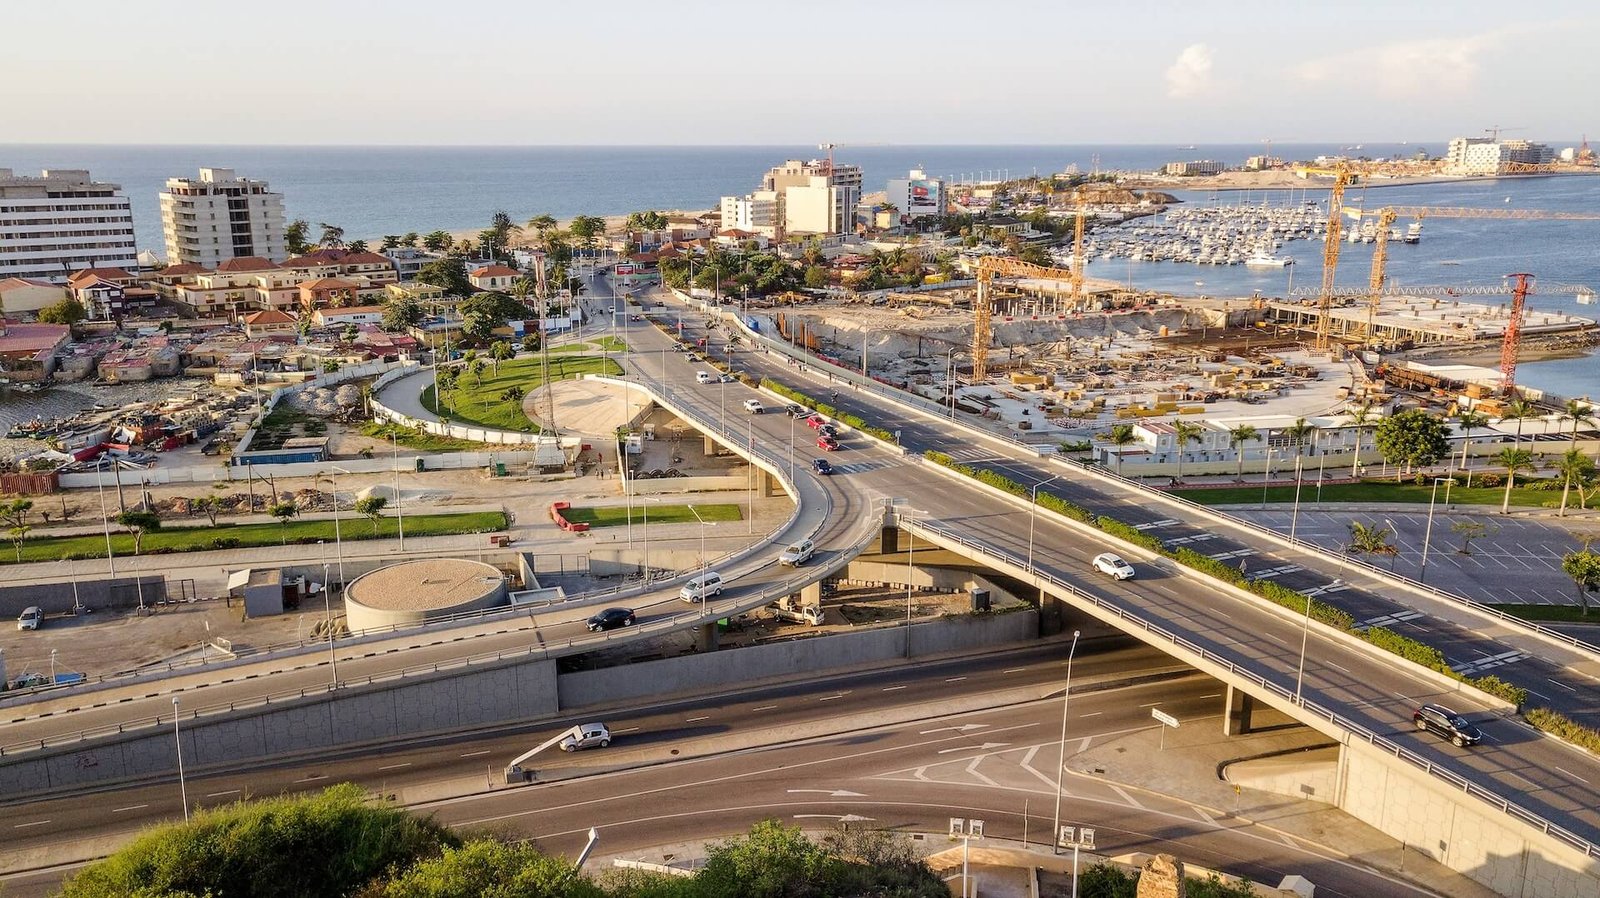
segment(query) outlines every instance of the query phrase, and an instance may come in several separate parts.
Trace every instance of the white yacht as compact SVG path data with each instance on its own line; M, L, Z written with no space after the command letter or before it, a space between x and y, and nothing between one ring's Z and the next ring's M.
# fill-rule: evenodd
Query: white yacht
M1259 252L1245 260L1244 264L1248 267L1272 267L1281 268L1295 264L1293 257L1272 255L1263 252Z

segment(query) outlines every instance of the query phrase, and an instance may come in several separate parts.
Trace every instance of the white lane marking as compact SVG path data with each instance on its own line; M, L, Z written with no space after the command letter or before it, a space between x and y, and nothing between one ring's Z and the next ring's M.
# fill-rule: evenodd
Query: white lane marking
M818 699L819 702L839 699L847 696L849 692L842 692L837 694L829 696L825 696Z
M958 677L946 678L945 682L956 682L965 680L968 678L965 676L960 676Z
M1562 683L1553 679L1548 681L1557 686L1572 692L1578 692L1575 688Z
M112 813L119 813L134 810L145 808L149 806L148 804L140 804L136 805L113 809Z
M978 771L978 766L985 757L981 755L973 758L966 768L967 772L987 785L992 786L998 786L996 782Z
M1215 819L1202 808L1198 806L1191 806L1191 809L1203 820L1208 824L1213 826L1217 825Z
M320 780L327 779L327 775L316 774L294 781L296 783L302 783Z
M771 710L775 709L779 706L775 705L766 705L751 709L752 712L757 712Z
M1025 667L1018 667L1004 670L1003 673L1012 673L1021 672L1029 669Z
M1134 808L1143 810L1144 806L1140 803L1121 787L1114 784L1108 784L1112 790L1128 805Z
M206 797L218 797L226 795L238 794L242 791L239 789L232 789L230 790L225 790L206 794Z
M695 717L687 718L685 722L696 722L706 720L711 718L707 715L708 716L699 716Z
M405 762L389 765L381 766L377 769L381 771L386 770L397 769L412 766L411 762Z
M460 754L459 757L464 758L480 756L491 753L492 750L485 749L477 751Z
M621 733L638 731L641 727L635 726L631 727L621 728L613 728L612 733Z
M908 688L904 685L898 685L896 686L885 687L880 691L893 691Z
M47 819L48 820L43 820L20 824L15 824L13 828L26 828L48 824L52 821Z
M1091 712L1080 714L1080 718L1092 717L1100 715L1104 713L1103 711L1094 711L1096 712Z
M1156 702L1141 704L1137 707L1143 708L1156 707L1163 702L1158 701Z
M1211 698L1222 697L1223 693L1214 693L1200 696L1201 699Z
M940 750L936 753L943 754L975 750L984 751L988 751L992 749L1008 746L1011 743L985 742L980 745L974 746L963 746Z
M1279 834L1280 839L1288 848L1299 850L1298 844L1287 835L1283 834Z
M1552 765L1553 769L1582 782L1588 784L1589 780L1556 765Z

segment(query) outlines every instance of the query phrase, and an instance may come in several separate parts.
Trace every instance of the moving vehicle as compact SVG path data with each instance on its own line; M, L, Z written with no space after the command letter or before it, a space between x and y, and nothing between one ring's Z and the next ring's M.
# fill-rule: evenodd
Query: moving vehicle
M785 413L792 418L799 418L804 417L808 414L808 410L797 404L789 404L785 406Z
M782 622L801 623L810 626L817 626L823 623L824 616L821 607L816 605L804 605L786 608L775 604L771 609L774 620Z
M822 458L817 458L812 460L812 466L816 474L825 476L833 474L833 465L826 459Z
M814 414L804 420L806 424L813 429L818 429L829 422L824 416Z
M736 375L732 373L724 373L717 379L721 382L726 383L732 383L737 382L738 379Z
M743 404L744 409L753 414L762 414L764 411L764 406L759 399L746 399Z
M680 589L679 596L682 600L691 603L719 595L723 591L724 581L718 572L708 572L690 580Z
M817 441L817 447L825 451L834 451L840 449L840 444L836 437L825 435L821 435Z
M804 563L814 554L815 546L812 540L807 539L788 546L779 556L779 563L783 565L796 566Z
M631 626L636 622L635 613L632 609L621 607L605 608L588 619L587 627L590 632L598 632Z
M708 384L716 382L714 377L709 372L703 371L696 371L696 379L699 384Z
M17 619L17 627L18 631L27 630L38 630L42 623L44 615L40 606L27 606Z
M824 423L818 429L819 433L828 436L836 438L840 437L840 431L833 423Z
M1481 741L1483 734L1479 728L1449 708L1436 704L1427 704L1416 710L1412 716L1416 729L1433 732L1450 740L1455 746L1462 747L1475 744Z
M573 728L559 741L559 746L563 751L572 752L578 749L595 747L606 748L611 742L611 735L607 726L602 722L580 724Z
M1119 556L1112 553L1102 553L1093 559L1092 564L1095 570L1120 581L1135 578L1135 573L1133 567Z

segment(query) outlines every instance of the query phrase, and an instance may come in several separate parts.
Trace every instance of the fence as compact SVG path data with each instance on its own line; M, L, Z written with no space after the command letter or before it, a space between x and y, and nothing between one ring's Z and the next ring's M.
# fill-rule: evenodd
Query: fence
M417 367L417 362L406 360L392 362L369 362L341 367L338 371L323 374L303 382L274 389L263 405L263 416L270 415L276 408L279 402L291 395L305 390L331 386L377 375L382 382L382 377L400 370ZM236 445L231 462L236 465L250 464L252 460L249 447L256 435L257 428L250 428Z

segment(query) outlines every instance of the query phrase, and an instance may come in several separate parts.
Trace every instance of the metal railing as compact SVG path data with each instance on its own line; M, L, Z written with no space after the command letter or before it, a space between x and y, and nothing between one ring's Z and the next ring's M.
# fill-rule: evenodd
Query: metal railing
M1174 646L1217 666L1254 687L1310 714L1450 785L1454 789L1481 799L1502 812L1533 826L1591 857L1600 857L1600 847L1579 835L1443 766L1406 748L1329 708L1296 695L1292 688L1277 683L1193 641L1113 603L1081 590L1051 573L1043 571L1006 551L971 539L949 529L911 518L896 515L896 525L914 534L921 531L934 542L942 540L952 542L992 563L997 561L1008 565L1079 601L1087 603L1115 617L1119 624L1154 635Z

